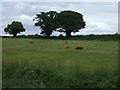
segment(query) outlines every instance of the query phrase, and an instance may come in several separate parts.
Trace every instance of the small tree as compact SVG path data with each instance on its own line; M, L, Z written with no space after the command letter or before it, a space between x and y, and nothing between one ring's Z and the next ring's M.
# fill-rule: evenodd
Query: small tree
M18 33L26 31L25 30L25 29L22 24L22 23L17 21L13 21L12 23L7 25L7 27L3 30L7 33L5 34L9 33L11 35L12 34L14 38L17 34Z
M84 19L83 20L83 15L77 12L73 11L72 11L66 10L68 11L61 11L58 15L57 20L59 27L59 28L63 28L59 30L61 30L61 32L65 32L67 37L71 36L71 32L75 32L74 33L79 31L81 29L85 28L85 24L86 26Z
M32 20L36 20L38 22L35 23L35 27L36 26L40 27L41 31L41 34L43 34L47 36L49 36L53 33L51 32L57 28L56 21L57 12L55 11L50 11L48 12L41 12L40 14L36 14L36 17Z

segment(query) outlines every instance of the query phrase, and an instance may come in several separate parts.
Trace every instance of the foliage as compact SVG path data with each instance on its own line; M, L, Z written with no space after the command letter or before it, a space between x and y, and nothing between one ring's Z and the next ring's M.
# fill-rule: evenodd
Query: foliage
M85 71L79 71L77 72L72 70L67 72L61 69L57 68L52 68L54 69L48 68L42 68L42 69L38 66L31 65L27 66L24 68L21 67L20 64L17 63L13 64L9 63L9 68L7 67L6 66L3 70L3 88L16 88L14 87L23 88L117 88L118 86L118 79L117 81L118 76L117 71L111 70L107 70L107 72L105 68L101 68L100 71L98 68L92 73ZM11 67L17 67L15 66L19 67L16 69ZM10 71L6 72L4 72L8 70ZM12 83L9 82L14 82L14 84Z
M86 26L84 19L83 20L83 15L80 13L73 11L65 10L67 11L61 11L58 16L57 19L57 23L58 21L59 28L63 28L59 30L62 32L65 32L67 37L71 36L71 32L75 32L73 33L77 32L81 29L85 28L85 24Z
M59 13L58 13L55 11L51 11L47 12L41 12L40 14L36 14L36 16L34 20L38 21L35 23L35 27L36 26L40 27L42 31L41 30L41 34L43 34L47 36L50 36L52 33L52 31L65 32L66 34L66 36L71 36L71 32L75 32L74 33L79 31L81 29L85 28L85 24L86 26L84 19L83 20L83 15L77 12L73 11L62 11Z
M11 22L13 23L7 25L7 26L4 30L5 32L10 34L11 35L12 34L14 38L17 34L18 33L26 31L25 30L21 22L15 21Z
M55 30L57 28L56 23L56 18L57 12L55 11L50 11L48 12L41 12L40 14L36 14L36 17L32 20L36 20L38 22L35 23L35 27L36 26L40 27L42 31L41 30L41 34L43 34L47 36L50 36L53 30Z

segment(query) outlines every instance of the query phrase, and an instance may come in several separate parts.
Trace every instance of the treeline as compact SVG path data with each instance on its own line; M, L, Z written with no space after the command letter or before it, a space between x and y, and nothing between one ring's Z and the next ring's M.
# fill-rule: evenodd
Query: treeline
M67 37L67 38L64 36L52 36L50 37L42 36L35 34L37 35L20 35L15 37L18 38L24 38L37 39L54 39L67 40L101 40L105 41L114 40L120 40L120 34L112 34L98 35L91 34L89 35L82 35ZM14 37L8 36L2 36L2 38L12 38Z
M36 16L33 20L34 22L35 20L35 22L34 26L39 27L41 32L39 33L42 34L44 36L49 37L51 36L53 32L60 32L61 34L64 33L66 34L66 37L70 37L72 32L74 32L75 33L80 31L80 30L85 28L86 24L83 18L83 15L80 13L74 11L68 10L64 10L66 11L62 11L59 13L55 11L41 12L38 14L36 14ZM26 32L25 31L24 25L21 22L17 21L13 21L12 23L7 25L8 26L4 28L5 33L8 34L13 35L13 37L16 37L18 33L22 32Z
M95 34L90 35L86 35L72 36L71 33L75 33L80 31L82 29L86 28L85 25L86 27L86 22L85 22L82 14L74 11L68 10L64 10L66 11L62 11L59 13L55 11L41 12L38 14L36 14L36 17L32 20L35 21L34 26L36 26L40 28L40 33L42 36L35 34L37 35L26 35L28 36L23 35L17 36L17 34L21 32L25 32L25 28L23 27L22 23L18 21L14 21L10 24L6 25L8 26L4 28L5 33L8 34L13 35L13 37L20 38L33 38L50 39L65 39L82 40L98 40L96 39L101 40L118 40L118 35L119 37L118 33L111 35L112 34L104 35L93 35ZM51 36L53 32L58 32L61 34L57 37L58 36ZM12 37L3 36L3 38L10 38ZM67 36L63 36L64 33Z

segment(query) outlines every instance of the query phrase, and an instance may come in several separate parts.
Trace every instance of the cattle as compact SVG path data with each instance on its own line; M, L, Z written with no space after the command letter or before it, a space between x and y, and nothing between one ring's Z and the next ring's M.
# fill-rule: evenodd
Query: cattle
M64 48L71 48L69 46L65 46Z
M74 49L78 50L82 50L84 48L80 46L78 46Z
M35 43L31 41L30 43Z

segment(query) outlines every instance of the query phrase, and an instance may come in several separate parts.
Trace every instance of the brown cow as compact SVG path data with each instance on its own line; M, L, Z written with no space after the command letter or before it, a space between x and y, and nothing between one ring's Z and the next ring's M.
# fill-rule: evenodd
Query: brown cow
M65 46L64 48L71 48L69 46Z
M74 49L78 50L82 50L84 48L80 46L78 46Z
M31 41L30 43L35 43Z

